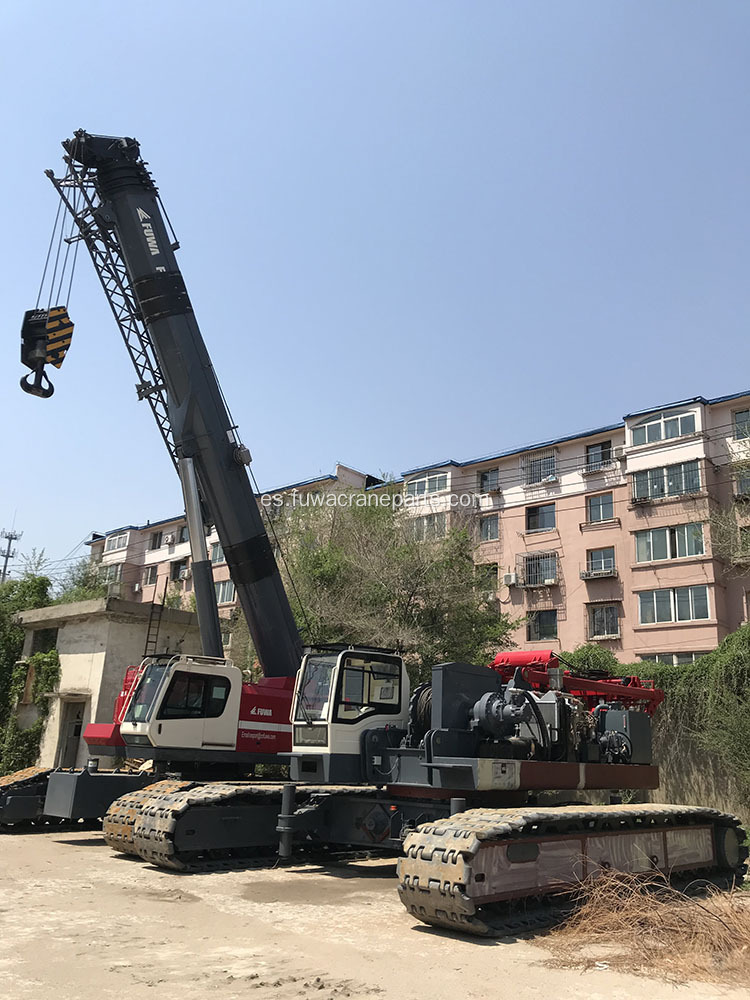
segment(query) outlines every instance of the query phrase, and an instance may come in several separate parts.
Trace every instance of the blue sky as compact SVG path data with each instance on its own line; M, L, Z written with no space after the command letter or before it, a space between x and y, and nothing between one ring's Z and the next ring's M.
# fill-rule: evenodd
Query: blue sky
M177 480L146 405L136 401L133 372L88 258L79 259L70 308L76 326L73 344L49 402L21 394L18 349L21 315L34 305L57 199L42 170L61 166L59 142L77 129L138 137L182 245L179 258L203 333L263 488L330 472L337 460L374 473L400 471L451 456L462 459L617 421L625 412L694 395L716 396L750 387L746 350L750 308L750 5L730 0L586 0L453 0L326 0L101 4L73 9L45 1L1 7L5 230L0 277L3 462L0 527L23 529L20 551L42 548L61 561L92 531L169 516L182 508Z

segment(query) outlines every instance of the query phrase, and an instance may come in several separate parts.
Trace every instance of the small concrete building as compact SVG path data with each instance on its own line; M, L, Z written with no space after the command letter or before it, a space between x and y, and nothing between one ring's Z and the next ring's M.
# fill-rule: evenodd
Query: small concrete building
M60 661L60 682L57 690L49 693L51 704L46 727L41 743L39 765L46 767L83 767L89 755L81 734L89 722L111 722L114 703L120 691L126 667L140 663L146 643L151 605L108 597L26 611L19 614L18 621L25 629L24 659L35 652L57 649ZM201 650L197 616L189 612L164 608L160 618L157 648L159 652L200 654ZM22 728L33 724L37 713L27 694L18 707L17 715ZM30 692L32 678L28 679L25 692Z

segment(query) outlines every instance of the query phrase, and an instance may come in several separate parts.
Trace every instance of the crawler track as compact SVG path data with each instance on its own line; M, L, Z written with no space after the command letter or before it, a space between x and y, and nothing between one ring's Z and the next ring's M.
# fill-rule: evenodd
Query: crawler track
M18 826L45 822L41 813L41 809L46 791L48 778L52 769L37 767L31 767L0 777L0 830L13 829ZM22 797L34 815L24 815L19 818L15 813L13 806L9 799ZM32 807L31 798L37 799L37 805Z
M132 855L139 855L135 843L134 827L141 808L152 798L177 792L194 786L195 782L166 779L125 794L114 801L103 818L102 830L106 844L117 852Z
M711 809L672 805L632 805L472 810L424 825L406 837L403 856L399 861L399 895L406 909L421 921L455 931L489 937L515 934L544 927L554 922L569 904L561 893L605 867L647 872L659 869L681 883L697 878L725 885L742 882L746 871L747 848L740 846L744 835L737 818Z

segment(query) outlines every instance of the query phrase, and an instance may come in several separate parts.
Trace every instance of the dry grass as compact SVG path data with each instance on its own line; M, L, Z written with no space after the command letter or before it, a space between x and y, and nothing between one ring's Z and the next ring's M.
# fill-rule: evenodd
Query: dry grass
M581 887L574 912L563 925L548 935L544 942L561 965L592 969L605 967L682 982L690 980L747 985L750 981L750 900L747 893L735 890L726 893L709 885L701 895L687 894L671 887L658 875L646 878L614 872L609 872Z

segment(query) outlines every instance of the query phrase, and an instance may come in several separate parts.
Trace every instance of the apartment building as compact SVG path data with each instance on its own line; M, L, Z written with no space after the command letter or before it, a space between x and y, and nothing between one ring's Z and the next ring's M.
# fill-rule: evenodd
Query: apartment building
M167 595L177 594L181 597L183 606L189 607L193 590L189 539L186 519L184 514L140 525L131 524L103 533L94 533L88 543L92 561L99 565L100 579L108 585L109 595L131 601L162 603ZM300 494L341 490L360 490L378 484L381 480L338 463L333 474L287 485L268 491L268 497L295 492ZM236 603L234 585L231 580L217 533L214 528L207 539L220 615L227 618Z
M646 658L681 664L712 648L747 619L750 608L750 544L747 573L728 561L712 538L711 517L750 493L750 396L750 392L709 399L698 397L628 414L618 423L469 461L449 460L403 472L403 487L418 539L441 538L453 524L469 523L476 533L478 578L500 610L522 621L514 637L521 648L572 649L584 642L595 642L611 650L624 663ZM184 516L140 526L127 526L91 539L92 557L101 563L102 576L127 599L160 600L169 587L191 594L188 542ZM282 487L277 491L379 490L381 480L339 465L334 475ZM217 536L208 537L220 609L227 614L234 605L234 591ZM742 536L750 542L750 523Z
M514 637L522 648L572 649L584 642L601 643L625 663L644 658L682 664L713 648L749 616L750 576L729 565L712 544L711 515L750 491L750 392L711 399L698 397L626 415L619 423L474 460L446 462L405 472L405 489L425 537L443 534L451 520L472 508L478 522L476 559L489 591L495 591L501 610L523 620Z

